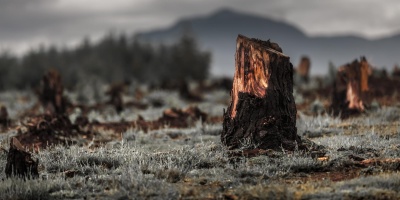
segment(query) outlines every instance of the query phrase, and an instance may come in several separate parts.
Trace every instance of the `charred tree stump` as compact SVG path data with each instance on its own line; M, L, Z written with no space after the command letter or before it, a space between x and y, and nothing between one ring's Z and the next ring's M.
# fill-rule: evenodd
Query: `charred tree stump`
M308 83L309 79L309 73L311 65L311 61L310 60L307 56L303 56L296 70L296 74L297 73L299 77L301 82L306 83Z
M202 101L203 99L200 95L200 94L192 92L189 87L189 83L187 82L188 81L183 80L179 81L179 88L178 90L180 97L186 100L196 102Z
M297 135L296 120L296 107L293 95L293 67L288 56L284 55L280 47L275 43L268 41L263 41L256 39L252 39L239 35L237 39L237 46L235 58L236 65L232 91L231 92L231 102L228 108L224 113L223 130L221 134L221 139L222 143L231 149L235 149L239 148L244 149L250 144L250 148L269 149L278 150L282 148L292 150L296 149L296 144L301 145L301 138Z
M19 141L14 137L11 140L10 144L10 148L8 152L7 161L5 171L7 178L9 177L16 176L22 178L36 178L39 176L38 169L38 160L33 160L30 153L25 151L23 147Z
M341 66L338 70L335 81L333 87L331 110L335 116L339 115L343 118L347 118L353 115L359 114L363 112L367 103L367 97L369 89L368 83L368 79L371 74L371 70L367 61L365 57L362 57L359 62L357 59L351 63Z
M400 78L400 69L399 65L395 64L397 65L394 65L392 72L392 77L395 78Z
M6 128L10 125L11 121L9 118L8 113L8 112L5 106L1 106L0 109L0 128Z
M43 76L38 93L39 99L41 103L45 110L46 114L55 115L62 115L66 113L69 103L67 99L63 96L64 88L61 79L61 75L55 70L51 70Z
M120 83L116 83L112 84L106 92L106 96L107 94L110 98L110 100L106 103L113 105L117 113L121 113L123 111L124 107L123 97L122 96L125 92L127 88L130 84L130 81L126 80L125 81Z

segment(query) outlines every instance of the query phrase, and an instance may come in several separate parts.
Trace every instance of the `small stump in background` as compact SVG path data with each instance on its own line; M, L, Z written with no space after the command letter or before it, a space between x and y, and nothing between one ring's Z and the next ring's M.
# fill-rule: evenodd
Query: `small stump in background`
M8 152L7 161L5 171L7 178L10 177L15 176L23 178L36 178L39 176L38 169L38 160L33 160L30 153L24 150L24 149L20 142L14 137L11 140L10 144L10 148Z
M2 128L6 128L10 125L11 121L9 118L8 112L6 107L2 105L1 107L0 105L0 131Z
M400 69L399 65L395 64L397 65L394 65L392 72L392 77L395 78L400 78Z
M64 115L66 112L69 105L69 102L66 97L63 96L64 88L62 83L61 76L56 70L49 70L43 77L41 81L40 86L37 92L40 101L44 109L46 114L53 115Z
M109 88L106 92L106 96L107 94L110 98L110 100L106 103L113 105L118 114L122 112L124 108L123 95L124 94L131 83L127 80L125 80L125 81L117 83L111 84Z
M370 66L365 57L362 57L359 62L357 59L351 63L341 66L338 70L334 84L333 89L331 109L334 115L339 116L339 115L343 118L347 118L353 115L362 113L365 109L367 102L368 93L369 89L368 83L368 79L371 74L371 70Z
M232 149L268 149L281 150L281 148L289 150L295 150L297 144L301 148L301 138L297 135L296 120L296 107L293 95L293 67L288 56L284 55L280 47L275 43L256 39L252 39L239 35L237 39L237 46L235 58L235 72L231 94L231 102L228 108L224 113L223 130L221 134L221 139L222 143Z
M179 81L179 89L178 89L180 97L188 101L197 102L199 102L203 100L203 99L199 93L192 92L189 87L189 82L184 80L180 80L182 81Z
M308 83L309 81L309 74L311 66L311 62L308 56L303 56L296 70L296 72L299 77L301 82L304 83Z

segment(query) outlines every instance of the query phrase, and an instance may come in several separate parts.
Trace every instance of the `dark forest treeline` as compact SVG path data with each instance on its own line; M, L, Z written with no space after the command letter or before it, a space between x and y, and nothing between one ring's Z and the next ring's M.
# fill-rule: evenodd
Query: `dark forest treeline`
M143 82L160 83L166 80L179 80L183 79L202 80L206 78L208 74L211 57L210 53L201 51L198 46L194 37L189 34L183 34L179 41L175 44L154 46L140 41L135 37L128 37L123 34L118 35L111 33L95 43L91 43L88 39L84 39L77 47L70 49L58 49L55 47L41 48L27 52L25 55L19 58L4 51L0 56L0 90L13 88L20 89L29 88L37 85L46 70L52 68L57 69L62 75L64 84L69 88L73 88L76 84L85 80L90 77L94 77L102 79L107 82L111 82L122 81L128 79L133 79Z

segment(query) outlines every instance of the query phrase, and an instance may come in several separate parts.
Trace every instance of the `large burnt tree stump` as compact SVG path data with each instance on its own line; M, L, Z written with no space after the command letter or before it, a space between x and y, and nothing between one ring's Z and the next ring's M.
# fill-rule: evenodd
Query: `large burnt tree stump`
M368 93L369 89L368 80L371 74L371 70L370 66L365 57L362 57L359 62L357 59L351 63L341 66L338 70L334 84L333 89L331 109L334 115L339 115L343 118L347 118L353 115L362 113L365 109L368 99Z
M5 169L6 176L9 177L15 176L23 178L36 178L39 176L38 169L38 160L33 160L30 153L24 150L24 149L20 142L14 137L11 140L10 144L10 148L8 152L6 168Z
M237 46L235 58L235 72L231 94L231 102L228 108L224 113L223 130L221 134L221 139L222 143L232 149L241 149L252 148L281 150L281 148L292 150L296 149L296 144L301 145L301 138L297 135L296 120L296 107L293 95L293 67L288 56L284 55L280 47L275 43L268 41L263 41L256 39L252 39L239 35L237 39Z

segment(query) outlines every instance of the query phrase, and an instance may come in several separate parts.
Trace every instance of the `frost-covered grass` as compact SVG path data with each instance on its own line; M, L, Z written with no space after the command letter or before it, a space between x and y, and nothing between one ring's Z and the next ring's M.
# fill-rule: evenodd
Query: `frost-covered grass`
M322 186L320 185L314 184L310 186L304 192L299 195L301 199L399 199L400 195L398 189L400 186L400 172L387 174L377 175L366 177L362 177L347 181Z
M299 119L297 119L296 124L298 130L297 131L298 135L310 137L319 137L324 135L337 134L343 132L341 128L337 126L343 122L339 119L341 118L331 116L327 114L320 115L314 116L308 116L301 113L299 115Z
M0 186L0 199L81 199L85 198L114 199L118 198L139 199L173 199L197 197L204 198L211 194L213 198L222 198L226 195L236 195L246 199L274 197L274 195L283 195L282 198L292 197L300 191L296 189L297 184L293 183L278 184L287 177L297 177L297 174L307 174L320 171L328 167L331 162L321 162L302 152L290 152L280 151L268 156L260 156L246 159L242 158L232 160L227 155L227 150L219 143L219 137L216 132L221 131L221 127L213 125L203 125L199 124L195 127L184 129L168 129L156 130L146 133L140 130L129 130L123 134L123 140L115 141L98 148L92 148L76 146L58 146L43 150L33 155L40 159L40 178L36 180L29 180L25 182L14 178L6 179L4 173L1 174L2 182ZM335 135L328 137L314 138L315 142L326 147L331 160L340 160L334 162L345 162L344 158L351 154L359 156L364 156L370 151L378 153L380 157L400 157L399 137L385 138L375 134L367 134L367 136ZM378 175L338 183L330 182L315 183L306 187L323 188L319 190L305 190L302 196L308 199L327 197L370 196L383 191L392 197L398 195L395 188L397 183L386 175ZM0 155L0 170L4 171L6 155L3 151ZM397 180L400 176L393 170L391 173ZM171 138L171 134L178 135L175 139ZM345 151L338 151L339 148L348 149ZM209 189L201 189L208 185ZM337 190L329 189L334 186Z
M353 119L343 120L327 115L310 116L302 115L297 120L298 134L305 138L310 138L314 143L325 146L327 161L320 161L309 152L298 151L292 152L283 151L269 152L265 155L249 158L240 157L232 158L228 156L228 151L220 142L221 124L205 124L198 122L192 127L183 129L165 128L146 132L139 129L129 129L116 139L98 147L87 145L58 146L42 149L32 155L40 160L39 167L40 178L25 181L14 178L5 179L4 171L7 154L0 149L0 199L222 199L226 198L251 199L346 199L361 198L372 199L378 196L384 199L400 199L398 190L400 181L399 164L375 165L365 168L357 167L351 157L370 158L400 158L400 132L399 123L400 108L384 108ZM176 93L168 94L164 91L157 91L145 98L159 98L170 95L165 101L166 105L160 108L151 108L147 110L129 109L118 115L111 110L92 111L89 115L90 120L105 121L135 120L139 114L148 120L159 118L164 109L176 106L183 108L192 104L179 99ZM226 94L221 91L206 97L207 101L197 104L200 109L213 116L222 115L222 109L227 105L222 102ZM354 169L359 177L344 179L336 183L329 179L329 173L339 172L345 174ZM0 146L8 150L8 139L14 132L0 134ZM12 113L16 113L29 106L16 103L10 109ZM112 131L101 131L96 137L112 138ZM8 102L13 94L0 96L1 99ZM79 115L79 110L70 115L72 119ZM324 179L313 179L317 174L322 175Z

